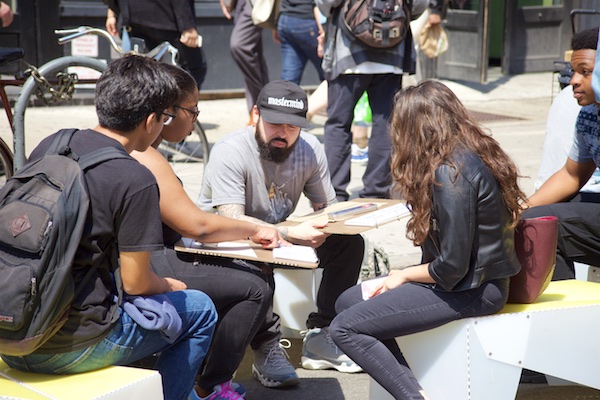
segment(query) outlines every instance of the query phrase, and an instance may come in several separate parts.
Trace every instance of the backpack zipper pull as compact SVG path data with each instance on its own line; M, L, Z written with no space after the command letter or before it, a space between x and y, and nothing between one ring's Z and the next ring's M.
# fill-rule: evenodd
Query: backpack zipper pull
M31 280L31 294L32 298L35 298L37 294L37 282L36 277L32 277Z

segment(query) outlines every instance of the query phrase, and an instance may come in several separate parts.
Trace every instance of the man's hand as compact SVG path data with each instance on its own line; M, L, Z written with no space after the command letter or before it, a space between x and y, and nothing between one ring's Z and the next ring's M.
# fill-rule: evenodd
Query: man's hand
M330 234L318 230L318 228L322 228L327 225L327 220L319 221L313 221L304 222L296 226L290 227L288 229L288 236L291 242L293 243L317 248L323 244Z
M9 4L3 3L5 2L0 2L0 18L2 22L2 27L8 27L13 21L14 16L13 13L8 5Z
M280 235L279 231L275 228L267 226L259 226L259 231L254 235L249 237L254 243L261 244L265 248L270 248L270 249L278 247L281 245L288 245L289 243L284 240Z
M198 33L195 28L192 28L185 30L182 32L179 40L182 43L186 46L191 48L195 48L198 47L198 43L199 37Z

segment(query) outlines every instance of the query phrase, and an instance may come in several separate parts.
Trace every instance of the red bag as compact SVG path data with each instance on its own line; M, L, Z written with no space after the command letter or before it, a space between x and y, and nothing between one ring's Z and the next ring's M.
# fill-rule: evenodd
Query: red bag
M510 279L510 289L508 303L534 303L548 286L552 277L556 263L556 252L558 236L558 222L556 217L552 216L524 219L519 222L515 231L515 250L522 267L521 271Z

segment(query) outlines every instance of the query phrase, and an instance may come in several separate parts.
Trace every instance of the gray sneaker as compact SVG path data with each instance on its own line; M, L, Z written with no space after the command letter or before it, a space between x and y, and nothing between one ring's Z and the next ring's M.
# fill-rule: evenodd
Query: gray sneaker
M298 385L300 382L297 374L294 368L288 360L289 356L285 350L291 347L291 342L285 338L279 341L263 344L260 348L254 351L254 362L252 366L252 376L264 386L272 388L277 387L286 387Z
M307 331L303 340L302 363L303 368L312 370L325 369L335 369L341 372L352 373L361 372L362 368L341 351L332 340L329 333L329 328L314 328Z

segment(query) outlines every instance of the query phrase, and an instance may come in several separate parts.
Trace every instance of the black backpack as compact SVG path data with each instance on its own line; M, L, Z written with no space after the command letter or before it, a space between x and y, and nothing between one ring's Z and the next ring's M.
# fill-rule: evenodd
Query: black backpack
M89 201L84 171L108 160L119 158L130 158L126 151L111 147L99 149L80 158L67 146L77 130L60 130L43 157L24 166L0 189L0 354L19 356L30 354L41 346L61 328L67 320L72 301L92 276L97 266L91 267L78 288L74 287L72 267L88 215Z
M345 0L341 7L339 24L346 35L352 39L356 38L368 46L376 48L388 48L396 46L404 40L410 33L410 25L411 18L412 0Z

